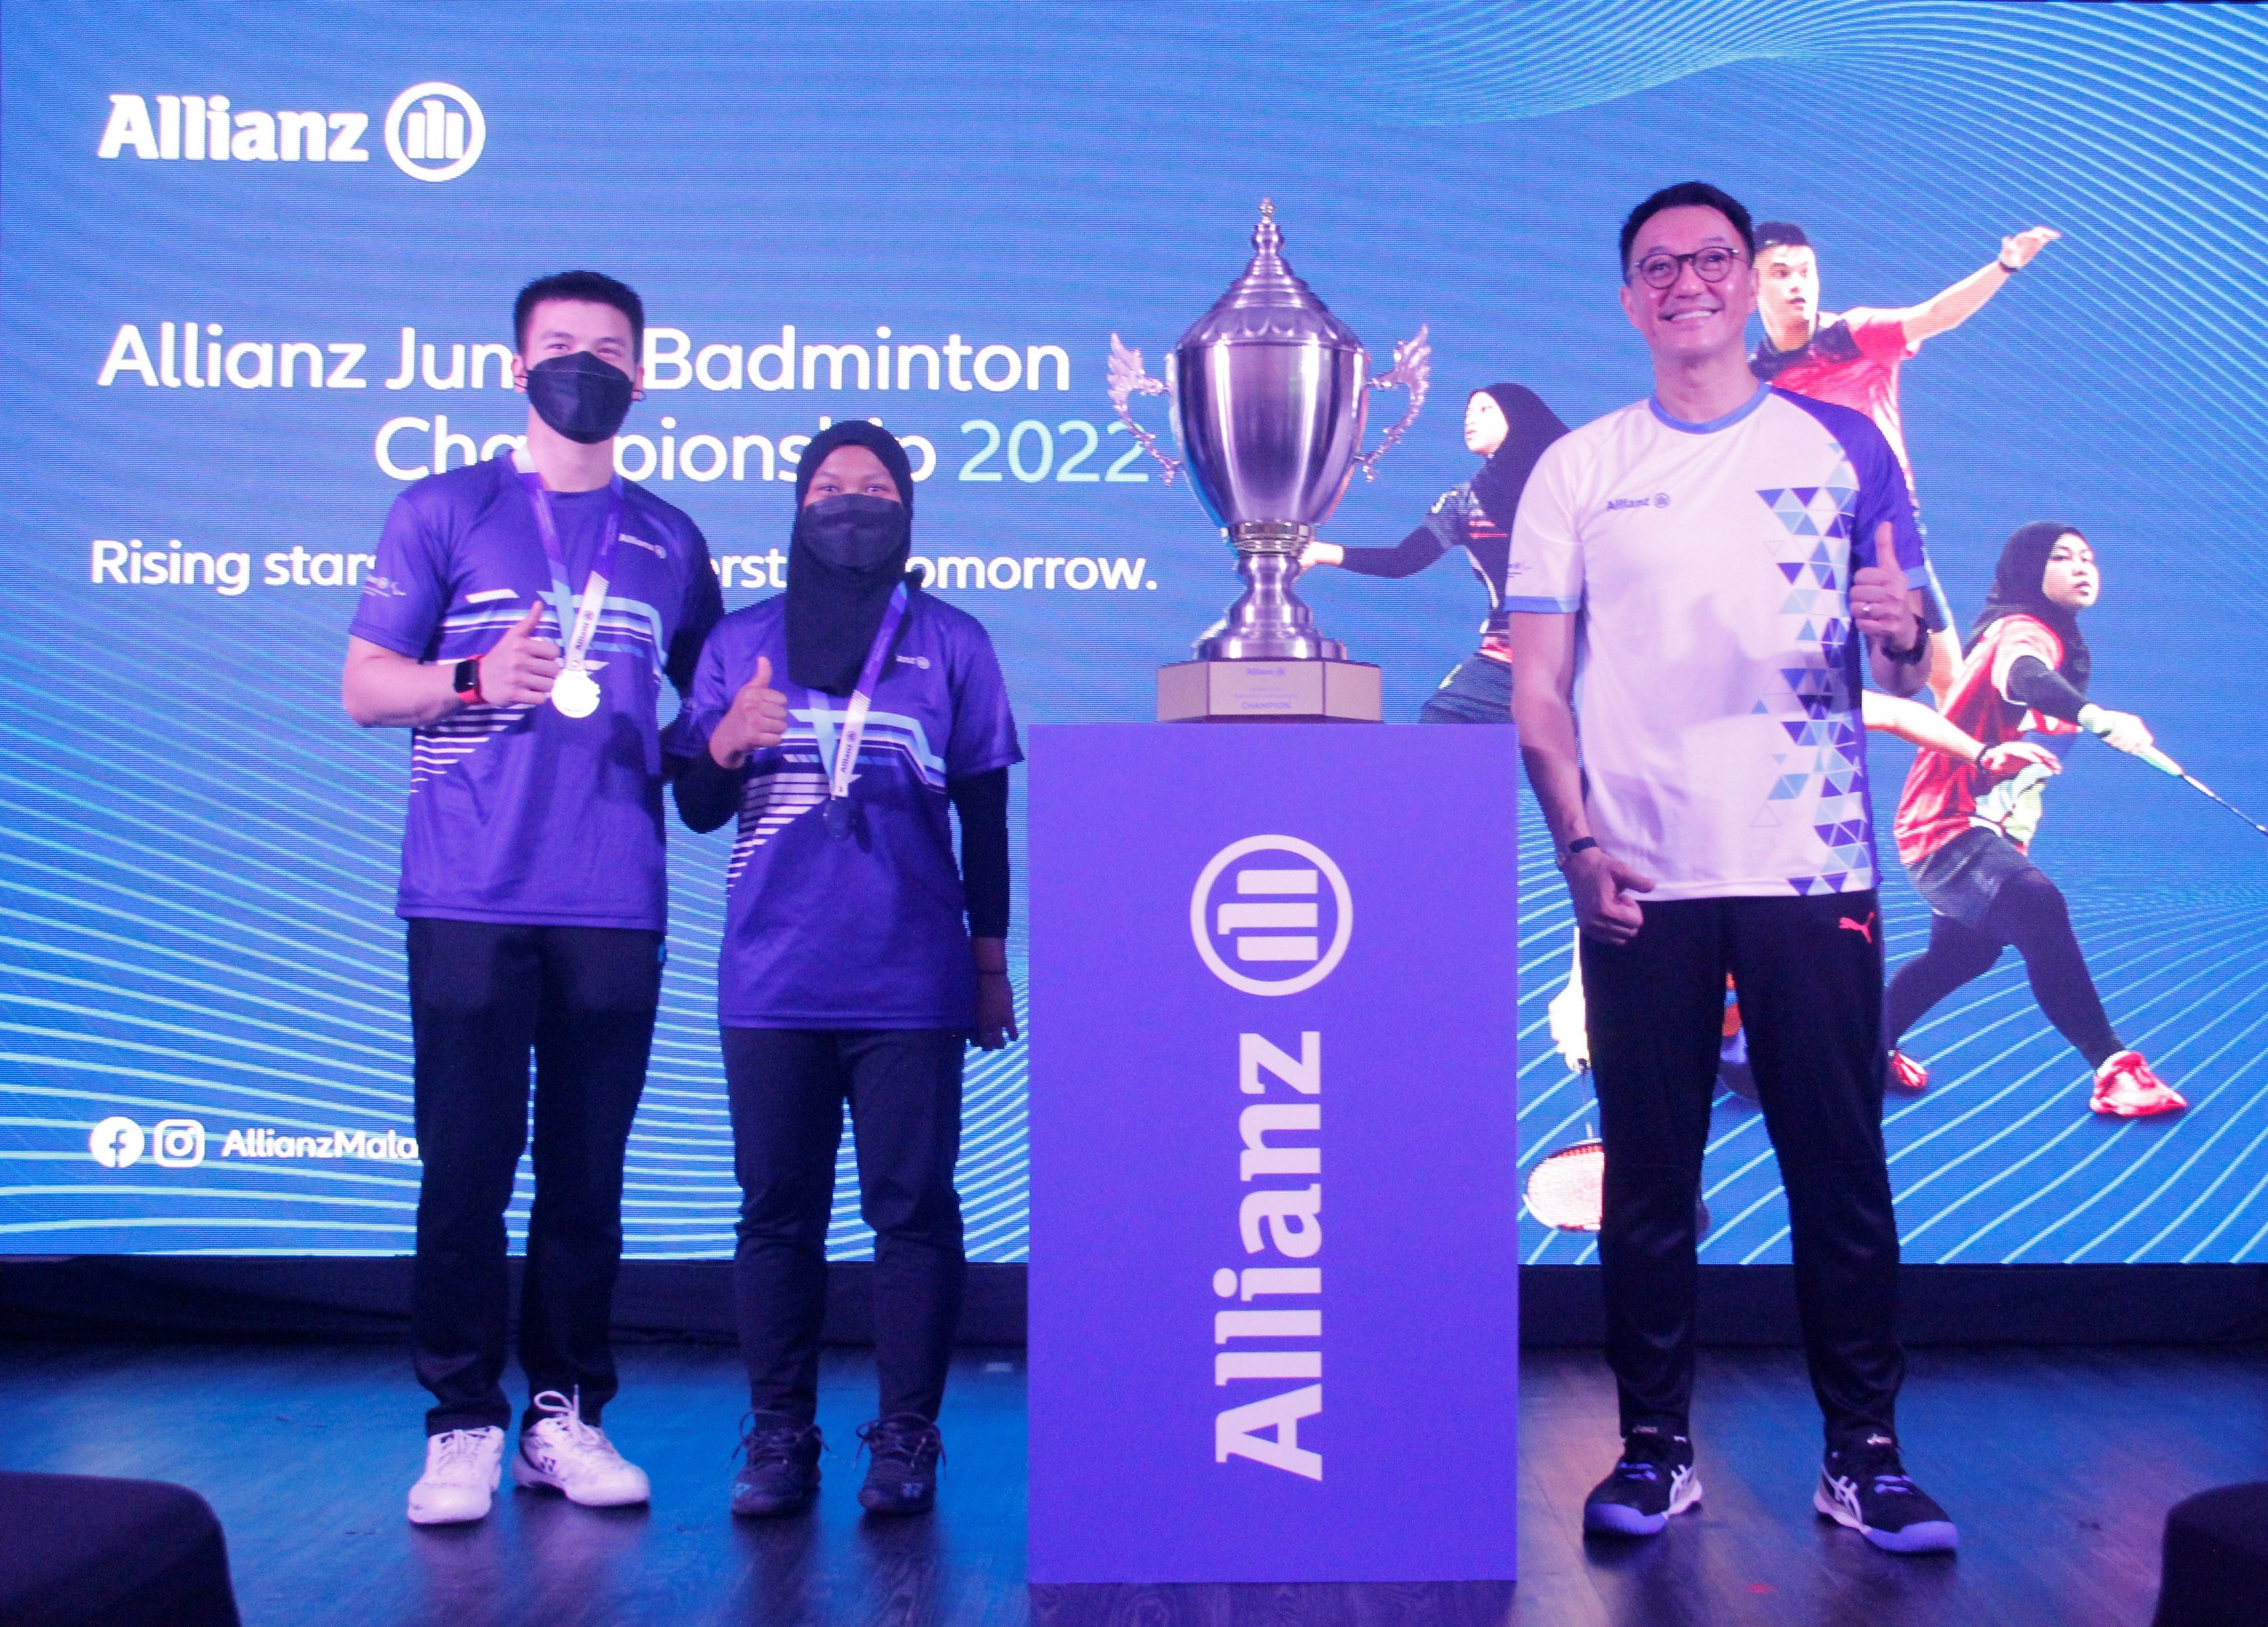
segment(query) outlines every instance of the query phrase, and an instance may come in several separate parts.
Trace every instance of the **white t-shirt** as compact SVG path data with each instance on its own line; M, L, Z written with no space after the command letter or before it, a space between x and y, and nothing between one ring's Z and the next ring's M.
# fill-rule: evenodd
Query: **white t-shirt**
M1740 409L1705 424L1674 420L1649 398L1568 433L1543 453L1524 491L1512 539L1505 607L1511 613L1578 613L1575 702L1591 828L1608 851L1658 880L1647 901L1866 891L1877 884L1860 697L1863 640L1852 633L1847 598L1852 569L1874 562L1876 525L1890 522L1901 567L1918 580L1924 551L1897 460L1875 424L1854 410L1764 387Z

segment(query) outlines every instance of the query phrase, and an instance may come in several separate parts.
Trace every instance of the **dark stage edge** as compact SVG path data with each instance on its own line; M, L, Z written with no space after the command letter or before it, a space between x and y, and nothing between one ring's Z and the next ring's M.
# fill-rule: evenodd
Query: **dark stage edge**
M0 1257L0 1335L58 1338L399 1340L406 1336L410 1263L406 1257L315 1258L117 1256ZM2268 1265L2126 1265L1907 1266L1901 1274L1902 1329L1907 1343L1924 1345L2074 1344L2239 1344L2268 1340ZM624 1261L615 1306L618 1330L631 1338L730 1341L734 1336L730 1265L724 1261ZM1784 1266L1702 1267L1700 1339L1712 1346L1778 1345L1800 1342L1791 1269ZM1602 1310L1595 1267L1523 1267L1521 1343L1531 1348L1595 1345L1602 1336ZM960 1340L970 1346L1021 1345L1026 1337L1026 1268L1020 1264L972 1264ZM827 1341L845 1346L871 1344L871 1263L842 1261L830 1265Z
M1703 1351L1693 1419L1705 1501L1652 1542L1584 1542L1580 1504L1616 1451L1613 1386L1593 1352L1533 1351L1523 1360L1517 1455L1521 1513L1519 1584L1026 1587L1026 1380L1019 1351L968 1351L956 1360L941 1419L948 1454L935 1518L893 1522L859 1519L852 1430L876 1405L872 1355L838 1348L822 1358L818 1418L832 1447L819 1507L811 1517L767 1524L731 1520L725 1505L746 1389L736 1351L692 1344L628 1345L608 1433L653 1476L651 1508L596 1511L509 1489L482 1526L419 1532L403 1520L402 1497L420 1461L424 1400L401 1351L371 1344L166 1345L0 1343L0 1468L164 1479L198 1491L221 1517L246 1627L2139 1627L2151 1618L2166 1511L2205 1487L2258 1476L2268 1447L2257 1356L2249 1351L2149 1349L1921 1350L1913 1356L1899 1417L1913 1472L1962 1523L1959 1557L1902 1561L1818 1519L1809 1506L1821 1431L1800 1351L1759 1349ZM1475 1421L1501 1433L1506 1474L1514 1473L1511 1418Z

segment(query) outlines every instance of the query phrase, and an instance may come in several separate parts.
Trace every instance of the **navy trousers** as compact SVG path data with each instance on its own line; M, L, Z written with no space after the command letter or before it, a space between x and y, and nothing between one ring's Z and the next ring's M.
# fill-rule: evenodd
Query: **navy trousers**
M659 992L663 934L651 931L412 919L408 931L416 1132L423 1165L413 1286L412 1338L416 1374L436 1400L427 1417L429 1433L510 1424L512 1412L502 1388L509 1314L505 1216L519 1160L529 1141L530 1058L534 1056L534 1192L522 1285L519 1356L532 1393L579 1394L581 1416L594 1424L618 1386L610 1339L611 1299L622 1248L621 1208L625 1148L645 1076Z
M1606 1168L1600 1253L1607 1310L1609 1359L1617 1381L1624 1432L1645 1424L1687 1433L1697 1279L1696 1204L1719 1064L1726 974L1735 978L1757 1094L1786 1191L1796 1286L1812 1381L1831 1446L1869 1432L1894 1433L1894 1407L1904 1366L1895 1330L1899 1241L1880 1126L1885 1058L1881 1026L1882 963L1876 894L1871 893L1643 902L1644 925L1627 945L1609 946L1584 939L1580 950Z
M938 1031L814 1031L725 1027L723 1036L738 1178L743 1193L734 1269L736 1306L753 1409L808 1421L815 1410L818 1355L826 1306L825 1248L846 1101L852 1118L863 1217L875 1233L873 1329L882 1417L907 1412L934 1420L940 1404L966 1278L962 1216L954 1179L961 1140L963 1034Z

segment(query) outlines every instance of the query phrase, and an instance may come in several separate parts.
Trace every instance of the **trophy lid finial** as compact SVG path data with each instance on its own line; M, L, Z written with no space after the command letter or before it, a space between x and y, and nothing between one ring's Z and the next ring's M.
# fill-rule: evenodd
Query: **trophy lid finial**
M1270 342L1317 338L1331 348L1352 350L1361 349L1358 337L1328 311L1328 307L1285 263L1280 253L1284 239L1272 198L1263 198L1251 241L1256 254L1245 270L1209 312L1185 332L1177 349L1218 342Z
M1253 247L1263 254L1273 254L1280 250L1283 240L1281 231L1275 223L1275 208L1271 199L1263 198L1260 207L1260 219L1252 239Z

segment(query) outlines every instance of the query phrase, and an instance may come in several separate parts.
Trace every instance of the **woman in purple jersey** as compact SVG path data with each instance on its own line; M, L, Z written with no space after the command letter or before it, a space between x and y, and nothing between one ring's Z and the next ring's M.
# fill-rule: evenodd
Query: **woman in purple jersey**
M706 645L687 715L691 765L676 783L681 816L697 831L738 818L719 967L719 1012L742 1205L735 1260L736 1298L753 1410L731 1499L735 1514L784 1515L807 1510L818 1494L817 1358L826 1295L825 1247L845 1101L854 1119L863 1216L876 1235L874 1329L881 1398L878 1418L858 1432L873 1459L858 1499L874 1513L921 1513L932 1507L941 1441L936 1424L965 1276L961 1213L953 1179L960 1143L963 1045L998 1049L1017 1035L1005 953L1008 914L1007 768L1021 757L997 659L976 618L925 593L907 571L914 491L909 460L894 436L856 420L821 431L801 457L786 593L726 616ZM950 826L957 811L962 836L956 867Z

